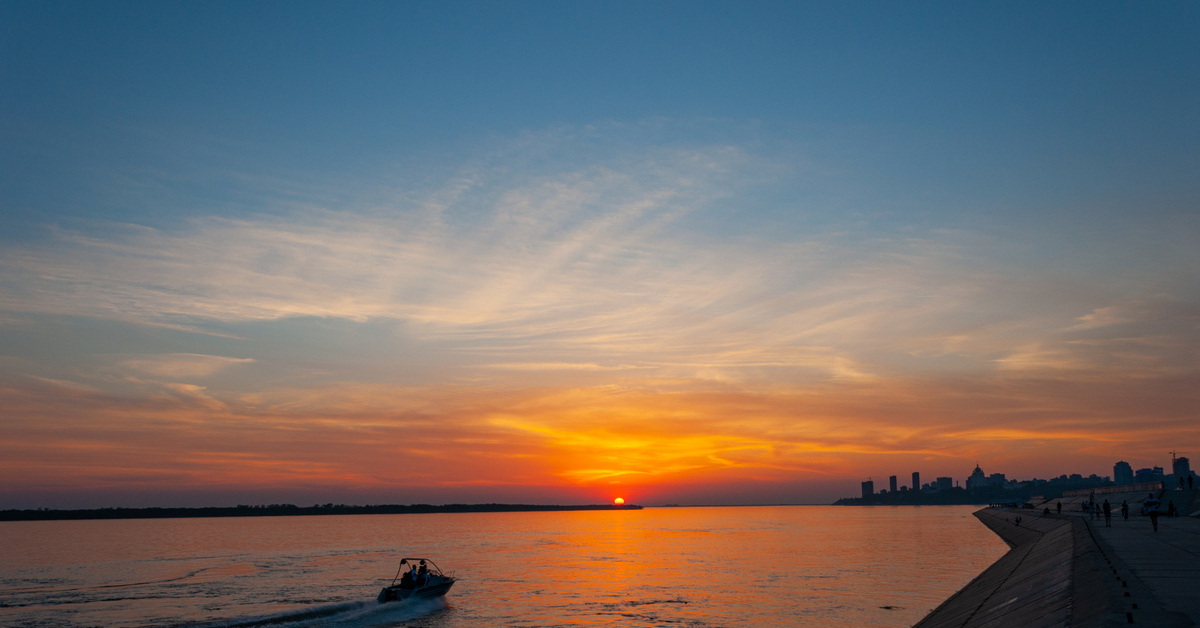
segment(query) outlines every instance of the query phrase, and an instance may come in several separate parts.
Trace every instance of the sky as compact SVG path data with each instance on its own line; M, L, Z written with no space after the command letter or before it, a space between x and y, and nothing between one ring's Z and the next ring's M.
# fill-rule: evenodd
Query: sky
M1019 479L1111 473L1114 462L1170 467L1171 450L1200 462L1200 6L1193 2L359 2L2 2L0 6L0 508L494 502L692 504L823 503L858 494L860 481L967 476L975 465Z

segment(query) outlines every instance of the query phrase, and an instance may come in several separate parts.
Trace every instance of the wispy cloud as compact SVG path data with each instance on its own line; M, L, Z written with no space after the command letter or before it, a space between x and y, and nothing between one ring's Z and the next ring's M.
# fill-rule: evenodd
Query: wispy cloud
M1035 274L1020 264L997 264L1004 242L978 233L941 229L906 237L832 230L765 239L762 235L715 233L699 227L693 216L720 207L737 212L730 199L761 176L752 172L763 163L734 148L659 151L644 157L529 174L474 166L419 198L366 211L306 210L284 219L196 217L171 233L127 224L106 237L58 229L45 244L7 249L0 258L0 283L8 311L94 317L223 333L223 326L306 317L404 321L408 334L473 357L466 361L516 371L557 364L560 370L648 368L657 374L715 380L820 378L861 379L937 367L938 358L957 356L956 368L1022 373L1042 370L1099 372L1123 361L1123 368L1147 368L1155 361L1182 367L1168 345L1195 344L1197 333L1186 312L1175 313L1176 326L1154 323L1146 302L1112 303L1113 295L1063 290L1071 279ZM1135 331L1136 341L1085 342L1087 333L1102 333L1134 321L1156 326L1156 334ZM160 364L126 365L134 369L208 370L218 363Z
M174 381L208 377L224 369L241 364L252 364L254 359L244 358L232 358L220 356L175 353L132 357L120 361L115 365L118 369L134 375Z

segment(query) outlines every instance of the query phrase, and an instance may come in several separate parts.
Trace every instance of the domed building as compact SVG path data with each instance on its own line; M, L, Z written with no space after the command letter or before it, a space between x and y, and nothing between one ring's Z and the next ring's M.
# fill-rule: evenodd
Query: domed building
M967 490L971 490L988 486L991 484L990 480L981 469L977 462L975 469L967 479L965 483L965 487Z

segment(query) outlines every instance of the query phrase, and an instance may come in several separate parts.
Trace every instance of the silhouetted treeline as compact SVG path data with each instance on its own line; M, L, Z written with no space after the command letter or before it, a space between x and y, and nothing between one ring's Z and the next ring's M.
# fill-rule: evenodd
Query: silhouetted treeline
M431 505L427 504L399 505L370 505L361 506L329 504L301 507L289 504L278 504L253 506L186 508L112 508L65 510L44 509L28 510L0 510L0 521L135 519L278 516L455 513L486 512L527 512L550 511L613 510L640 510L643 506L635 505L614 506L609 504L591 505L470 504Z

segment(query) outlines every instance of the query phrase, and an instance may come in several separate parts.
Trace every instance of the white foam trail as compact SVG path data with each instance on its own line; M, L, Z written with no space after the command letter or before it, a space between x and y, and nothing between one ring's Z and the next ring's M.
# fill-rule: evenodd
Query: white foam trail
M436 598L381 604L372 599L317 607L264 616L244 618L213 624L204 624L205 628L257 628L262 627L307 628L313 626L335 626L345 628L372 628L378 626L388 626L434 613L445 608L446 604L442 598Z

